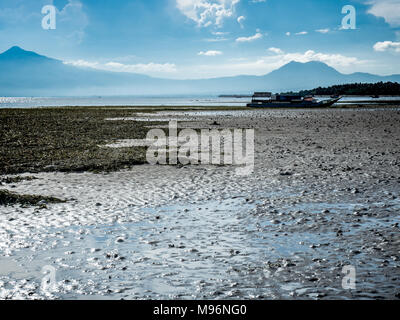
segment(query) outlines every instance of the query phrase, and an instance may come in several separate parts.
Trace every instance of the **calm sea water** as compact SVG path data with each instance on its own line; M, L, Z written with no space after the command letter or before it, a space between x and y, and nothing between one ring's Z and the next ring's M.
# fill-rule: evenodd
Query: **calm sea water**
M190 97L148 97L126 96L112 97L0 97L0 108L24 108L47 107L80 106L245 106L252 98L222 98L214 96ZM344 97L340 102L348 102L360 100L366 101L395 100L400 100L400 97L383 97L376 99L368 97Z
M139 97L135 96L129 97L125 96L121 97L117 97L112 97L0 97L0 108L21 108L44 107L80 106L230 106L234 105L241 106L245 106L251 98L219 98L214 96L206 97Z

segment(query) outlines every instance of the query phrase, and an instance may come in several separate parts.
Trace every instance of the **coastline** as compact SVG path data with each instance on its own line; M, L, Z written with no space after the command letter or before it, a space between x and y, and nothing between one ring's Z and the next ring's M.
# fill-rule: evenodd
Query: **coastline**
M3 158L0 190L6 190L21 195L34 195L64 200L60 203L42 202L44 206L14 204L0 207L0 266L18 266L17 271L0 273L0 295L4 298L46 299L100 297L119 299L295 299L393 299L398 295L400 267L399 247L400 177L400 110L391 106L387 108L267 109L189 108L89 108L1 110L0 124L3 133L1 145L7 156ZM149 128L164 128L169 119L177 119L181 128L255 128L255 172L246 178L238 177L231 166L194 165L153 166L142 163L144 148L115 148L105 151L97 146L122 140L144 138ZM58 289L49 296L40 291L41 268L50 264L57 269ZM357 290L351 291L342 288L342 267L352 264L357 270ZM104 120L121 117L126 120Z

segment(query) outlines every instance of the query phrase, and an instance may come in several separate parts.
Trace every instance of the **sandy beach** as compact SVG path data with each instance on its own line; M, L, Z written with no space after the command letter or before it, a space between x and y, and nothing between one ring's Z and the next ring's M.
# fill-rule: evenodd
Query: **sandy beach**
M0 188L16 195L15 202L0 205L0 299L296 299L395 299L400 297L400 107L386 107L287 110L283 109L249 110L237 107L144 108L132 107L17 109L0 110L1 147ZM255 129L255 165L253 173L245 177L236 175L234 165L150 165L146 163L144 147L108 148L104 146L134 139L143 139L150 128L164 128L171 119L178 120L179 128ZM42 290L43 269L46 265L55 268L57 285L51 292ZM343 288L344 266L353 266L356 271L356 289ZM40 195L36 202L24 203L17 195ZM41 196L60 200L55 202Z

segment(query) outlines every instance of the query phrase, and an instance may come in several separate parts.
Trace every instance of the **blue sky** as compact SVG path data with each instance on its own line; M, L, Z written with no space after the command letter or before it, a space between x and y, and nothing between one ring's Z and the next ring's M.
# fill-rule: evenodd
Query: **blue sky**
M177 79L218 77L242 74L265 74L293 60L303 62L315 60L324 62L344 73L367 72L385 75L400 73L400 0L202 0L4 0L0 1L0 51L15 45L61 60L72 65L123 72L132 72ZM43 5L53 4L57 9L57 26L55 30L44 30L41 23L44 16L41 12ZM356 30L342 30L342 8L347 4L356 8Z

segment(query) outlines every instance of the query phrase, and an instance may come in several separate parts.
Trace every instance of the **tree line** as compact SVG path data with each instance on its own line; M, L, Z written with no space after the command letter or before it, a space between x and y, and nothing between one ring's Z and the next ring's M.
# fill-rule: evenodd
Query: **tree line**
M307 95L366 95L370 96L387 95L400 95L400 84L396 82L380 82L376 83L357 83L340 85L336 85L328 87L319 87L314 89L308 90L304 90L297 92L287 92L282 94L306 96Z

